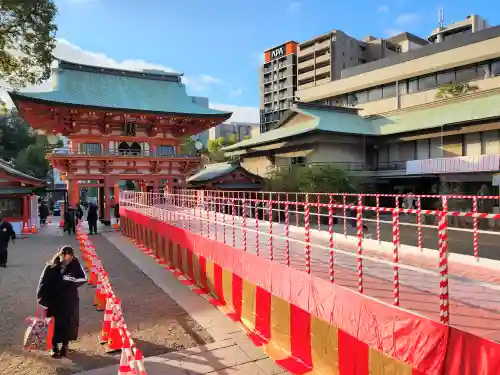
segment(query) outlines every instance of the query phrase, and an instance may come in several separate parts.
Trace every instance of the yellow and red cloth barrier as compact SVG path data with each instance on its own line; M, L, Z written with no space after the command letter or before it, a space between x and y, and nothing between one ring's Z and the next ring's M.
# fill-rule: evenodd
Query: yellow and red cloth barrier
M407 375L471 375L475 374L494 375L500 374L500 345L387 304L295 269L248 253L122 207L120 211L122 233L133 240L144 252L155 257L159 263L170 269L187 284L197 284L196 292L210 294L212 303L220 307L230 317L244 326L249 337L283 368L294 374L380 375L384 374Z

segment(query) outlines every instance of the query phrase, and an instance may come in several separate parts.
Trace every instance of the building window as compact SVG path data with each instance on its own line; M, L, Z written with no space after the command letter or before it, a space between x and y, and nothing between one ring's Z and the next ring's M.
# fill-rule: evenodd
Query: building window
M500 74L500 61L494 61L496 62L492 62L491 66L491 70L490 72L491 76L499 76Z
M157 156L174 156L175 154L175 148L172 146L158 146L156 150Z
M419 91L418 78L414 78L416 79L410 79L408 82L408 92L409 94L418 92Z
M1 211L4 218L21 218L23 215L23 198L3 197L0 200L0 213Z
M382 99L382 88L380 87L376 88L374 88L368 91L368 101L376 101Z
M382 88L382 97L384 98L388 98L395 97L396 95L396 84L390 84L388 85L384 85Z
M419 78L418 81L418 89L421 91L432 89L438 87L437 83L436 76L435 74L431 75L425 76Z
M439 85L443 85L450 84L454 82L455 82L455 71L453 70L447 70L449 71L439 72L437 75L437 84Z
M478 71L478 67L475 65L472 66L464 67L456 69L456 81L461 82L469 81L478 78L481 74L479 69L479 74Z
M291 160L291 164L294 165L305 165L306 161L306 158L304 156L300 156L298 157L292 157Z
M366 91L362 91L354 94L356 99L355 98L355 103L352 104L360 104L368 102L368 92Z
M90 155L100 155L102 152L101 144L97 143L82 143L80 147L82 153Z

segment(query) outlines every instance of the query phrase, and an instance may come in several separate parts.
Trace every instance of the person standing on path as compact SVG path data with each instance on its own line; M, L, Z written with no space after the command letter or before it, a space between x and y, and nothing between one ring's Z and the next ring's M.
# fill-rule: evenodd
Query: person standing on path
M42 273L37 290L37 299L39 306L45 309L48 317L54 317L54 332L52 342L52 348L50 353L52 358L67 357L69 342L77 340L79 327L79 298L78 287L84 284L87 280L87 276L80 263L74 255L74 251L72 247L65 245L55 254L51 261L47 264Z
M14 244L16 237L15 232L11 223L4 221L3 217L0 216L0 267L6 268L8 257L8 245L11 238Z
M89 224L89 234L97 234L97 226L98 216L97 207L94 203L90 203L87 215L87 220Z

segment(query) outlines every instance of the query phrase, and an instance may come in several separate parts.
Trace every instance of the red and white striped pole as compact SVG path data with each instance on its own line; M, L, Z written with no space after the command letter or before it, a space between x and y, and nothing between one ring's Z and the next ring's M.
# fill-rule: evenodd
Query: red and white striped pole
M205 201L206 203L206 195L204 191L200 191L199 194L199 198L200 198L198 203L199 207L199 221L200 229L200 233L202 236L204 231L203 229L204 225L203 220L203 205Z
M233 195L231 199L232 217L232 245L234 249L236 247L235 228L235 206L234 193L231 195Z
M376 195L376 236L377 240L380 244L381 241L380 232L380 196L378 195Z
M449 324L449 299L448 268L448 217L447 219L448 211L448 203L447 198L445 195L442 199L442 209L438 215L438 228L439 238L438 243L439 251L440 291L440 320L442 324Z
M290 252L289 231L289 208L288 193L286 193L285 196L286 201L285 204L285 261L287 266L290 266Z
M392 214L392 224L393 246L393 252L394 274L393 282L394 288L394 302L393 300L395 306L399 306L400 301L399 296L399 269L398 265L399 259L399 237L398 233L399 221L399 210L395 209Z
M363 234L362 211L362 205L363 203L361 195L358 195L357 208L356 224L357 228L357 262L358 284L358 289L359 293L364 293L363 271L362 244Z
M328 219L329 241L329 266L330 282L333 283L334 281L334 253L333 220L333 195L331 194L329 196L328 215Z
M226 199L226 195L225 192L222 192L222 208L223 226L223 241L225 245L227 242L226 223L226 214L227 208L226 203L227 203Z
M296 193L296 226L298 229L299 225L299 193Z
M246 218L246 197L243 197L242 202L242 243L244 251L247 251L247 237Z
M473 253L476 260L479 260L479 242L478 221L478 216L477 197L473 197L472 207L473 215Z
M306 193L305 197L304 216L305 239L305 267L306 273L311 274L311 256L310 233L310 212L309 199L309 195Z
M271 262L274 258L273 247L273 222L272 197L272 193L269 193L268 207L269 221L269 255Z
M419 196L417 199L417 245L421 252L423 249L423 245L422 226L422 219L421 221L422 215L421 199Z
M255 217L255 221L256 249L256 255L259 256L260 254L260 247L259 228L259 214L258 203L259 205L258 193L255 193L255 203L254 201L255 209L254 215Z
M321 231L321 218L320 213L321 215L321 209L320 194L318 193L316 193L316 197L317 197L316 201L317 205L317 223L318 231Z
M343 228L344 236L347 237L347 201L346 196L347 195L343 194L342 198L343 204L342 202L343 208L343 218L344 216Z
M208 238L211 238L210 223L210 211L211 199L209 191L208 193L207 191L206 202L205 212L206 216L206 229Z
M219 192L214 192L213 195L214 199L213 206L214 222L213 226L214 230L214 238L216 242L218 238L218 210L219 196Z

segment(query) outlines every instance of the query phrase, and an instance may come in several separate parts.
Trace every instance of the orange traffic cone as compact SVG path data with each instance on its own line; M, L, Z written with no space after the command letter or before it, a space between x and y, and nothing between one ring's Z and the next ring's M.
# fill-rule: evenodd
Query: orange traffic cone
M52 216L49 216L48 219L48 224L52 224Z
M25 221L23 228L23 234L29 234L30 232L27 224Z
M107 345L106 353L114 353L122 350L122 341L120 333L121 317L121 311L119 302L119 298L115 298L114 309L112 318L111 323Z
M35 225L33 224L32 223L31 232L32 233L36 233L37 231L37 229Z
M107 284L107 280L102 280L100 286L97 287L94 301L94 305L97 311L101 311L105 310L106 304L106 298L108 291L109 284Z
M118 375L131 375L136 373L135 368L135 364L134 355L132 349L131 341L127 335L124 329L121 329L121 333L123 345L120 361L119 371Z
M113 314L113 301L114 297L112 292L111 291L107 293L106 300L106 305L104 314L104 318L101 331L99 338L99 342L103 345L107 343L109 338L109 334L111 326L111 322Z
M136 349L135 352L135 363L137 367L136 375L146 375L146 372L144 364L144 358L141 350L140 349Z

